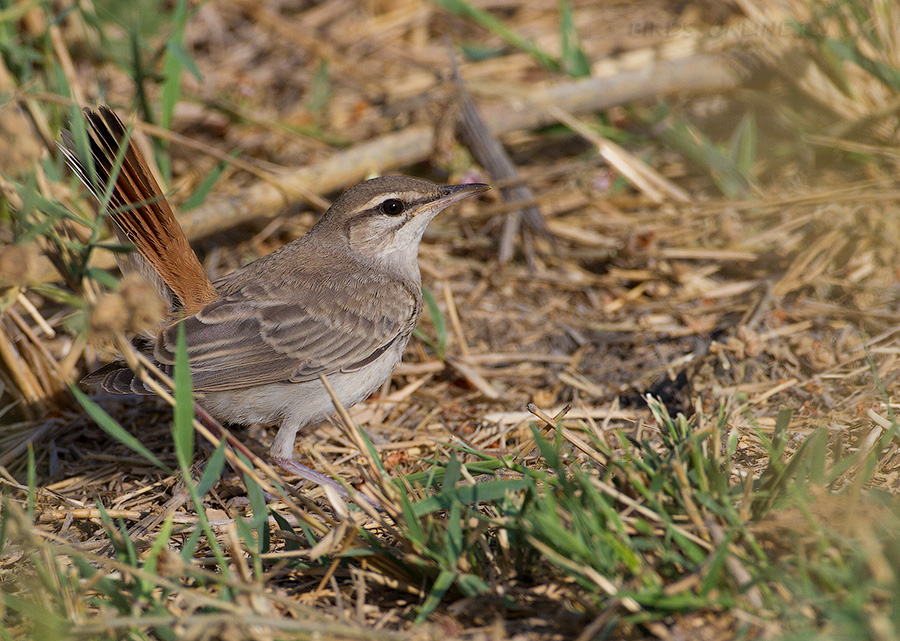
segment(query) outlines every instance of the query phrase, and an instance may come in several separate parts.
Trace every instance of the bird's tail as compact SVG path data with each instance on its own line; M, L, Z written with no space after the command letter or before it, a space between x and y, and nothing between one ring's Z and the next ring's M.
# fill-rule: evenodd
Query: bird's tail
M157 285L160 292L170 303L178 303L188 314L192 314L217 298L217 294L190 245L168 202L140 152L130 138L130 133L112 109L102 106L96 110L84 109L93 173L79 153L71 132L63 130L60 147L70 167L100 202L105 202L110 182L113 182L107 208L120 241L133 244L141 256L131 259L130 269L137 269Z

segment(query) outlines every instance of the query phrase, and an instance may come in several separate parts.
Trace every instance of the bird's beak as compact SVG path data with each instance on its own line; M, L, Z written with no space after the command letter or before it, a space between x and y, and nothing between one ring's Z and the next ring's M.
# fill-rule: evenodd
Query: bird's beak
M471 196L491 189L491 186L483 183L469 183L467 184L451 185L441 187L442 196L435 202L439 202L446 206Z
M467 184L451 185L440 187L441 195L436 199L420 207L414 215L418 218L424 214L427 220L431 219L444 209L453 204L459 201L474 195L492 189L489 185L481 183L471 183Z

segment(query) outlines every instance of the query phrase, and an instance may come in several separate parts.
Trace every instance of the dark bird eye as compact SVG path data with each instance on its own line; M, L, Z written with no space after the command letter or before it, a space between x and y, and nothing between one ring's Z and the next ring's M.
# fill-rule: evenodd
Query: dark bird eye
M404 208L404 205L402 201L398 199L387 199L381 203L381 210L385 215L396 216L402 213Z

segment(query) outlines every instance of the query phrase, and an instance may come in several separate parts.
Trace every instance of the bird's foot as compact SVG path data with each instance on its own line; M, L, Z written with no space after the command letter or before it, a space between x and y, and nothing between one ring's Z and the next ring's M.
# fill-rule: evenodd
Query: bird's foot
M371 506L378 508L378 504L373 501L360 492L348 492L341 484L319 472L292 459L280 457L276 457L272 460L286 472L297 475L304 479L321 486L331 488L343 498L356 498L364 501Z

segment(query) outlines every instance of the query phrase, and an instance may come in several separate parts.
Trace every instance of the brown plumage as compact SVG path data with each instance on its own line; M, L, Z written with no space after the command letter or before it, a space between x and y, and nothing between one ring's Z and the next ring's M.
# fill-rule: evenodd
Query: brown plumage
M146 350L148 354L165 372L172 369L179 320L183 319L193 384L203 406L220 421L243 423L274 423L280 426L270 453L285 468L304 475L292 458L294 438L300 428L333 412L333 403L319 377L326 376L343 404L349 406L367 397L391 375L417 323L422 304L417 250L428 222L448 205L489 188L480 184L443 186L399 175L373 179L346 190L305 236L211 284L190 247L169 206L136 148L129 143L110 200L110 215L120 236L133 243L164 289L176 297L171 315ZM100 197L105 191L127 131L112 111L103 107L97 112L86 111L99 185L91 189ZM87 377L111 393L150 393L123 363L112 363ZM63 149L71 166L90 187L87 169L78 158L71 135L63 135Z
M137 148L128 140L109 200L109 214L114 222L114 230L121 241L134 244L141 258L149 264L150 269L140 265L141 272L153 281L162 280L188 314L193 314L217 298L216 292L186 238L166 198ZM91 182L89 169L77 157L76 146L69 131L62 132L62 148L70 166L100 201L116 168L117 154L129 135L125 126L112 110L101 106L97 111L83 110L88 124L90 150L97 177L97 186ZM171 293L162 291L166 298L171 301Z

